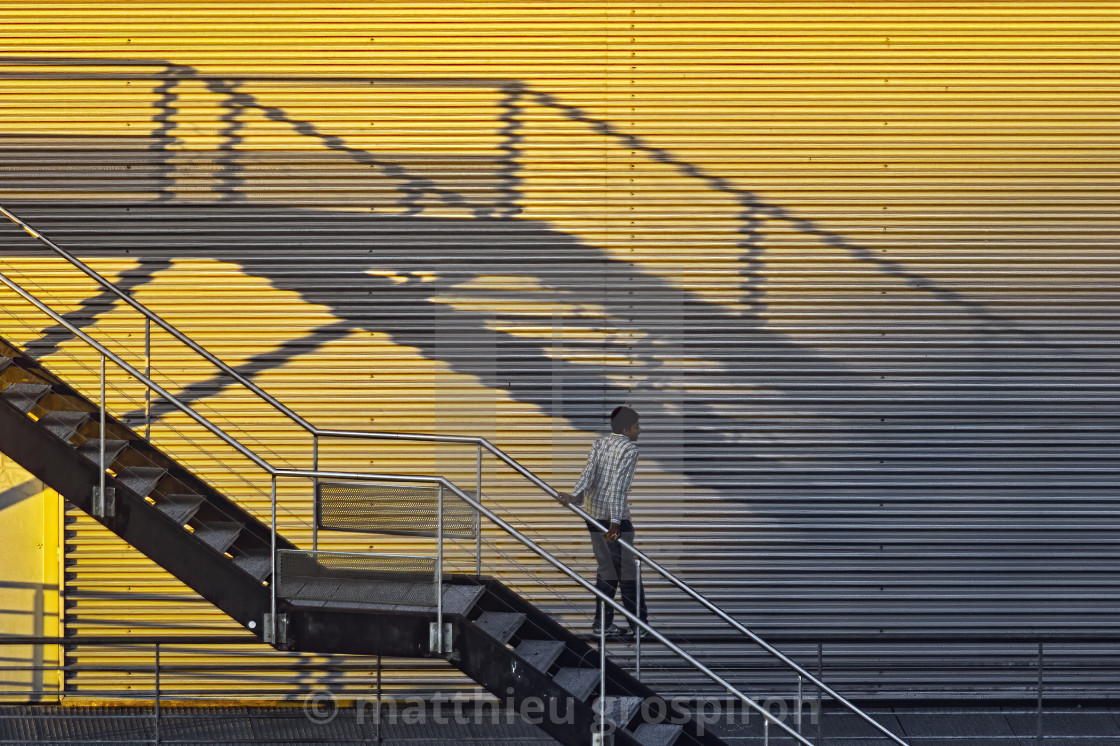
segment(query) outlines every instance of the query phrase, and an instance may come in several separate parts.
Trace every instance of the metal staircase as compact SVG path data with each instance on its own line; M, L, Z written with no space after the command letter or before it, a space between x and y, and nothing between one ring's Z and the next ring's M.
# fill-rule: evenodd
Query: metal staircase
M481 469L475 491L469 493L442 476L337 472L318 468L319 437L446 442L477 445L479 464L484 450L552 497L557 492L485 439L406 434L319 430L2 207L0 211L122 301L313 434L312 469L279 468L225 432L6 275L0 281L22 299L85 343L100 366L99 397L70 385L19 348L0 339L0 450L269 644L281 649L313 652L444 658L499 698L511 697L520 704L534 697L551 716L541 719L540 727L564 744L608 743L668 746L723 743L695 712L665 699L609 658L607 640L601 635L594 646L501 582L483 575L446 573L443 559L449 501L467 506L477 527L483 518L552 567L559 576L608 604L648 633L647 644L659 644L714 682L740 706L758 714L766 743L772 730L782 743L814 744L799 730L801 702L793 725L777 717L659 630L640 621L482 502ZM436 556L428 559L333 553L295 545L277 532L277 482L279 478L307 480L315 486L317 527L322 516L319 484L352 485L359 491L373 484L406 485L431 492ZM271 518L267 524L207 484L176 459L106 411L105 368L109 361L263 472L272 483ZM801 679L815 686L867 728L861 743L906 743L722 611L648 556L630 547L642 561Z

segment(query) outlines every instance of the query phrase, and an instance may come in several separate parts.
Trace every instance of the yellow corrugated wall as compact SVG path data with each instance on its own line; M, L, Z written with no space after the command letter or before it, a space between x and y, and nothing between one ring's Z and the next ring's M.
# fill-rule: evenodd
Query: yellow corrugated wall
M11 637L58 637L62 632L63 624L60 614L61 523L62 501L58 494L49 489L11 460L0 453L0 546L4 546L5 558L0 567L0 635ZM57 645L29 644L8 644L0 648L0 654L6 667L0 688L0 701L53 701L61 689L62 674L57 670L61 648Z
M958 627L980 628L1055 598L1043 580L1001 605L966 606L987 525L966 520L960 573L939 564L936 547L959 517L910 501L932 489L947 505L1009 493L1093 500L1072 474L1112 430L1046 473L1009 485L1001 477L1049 457L1045 441L1007 435L1039 411L1056 422L1090 416L1111 390L1095 377L1111 360L1083 351L1114 329L1118 95L1120 3L1104 2L552 2L55 2L5 2L0 12L0 200L25 216L231 363L259 363L256 381L321 426L484 434L561 487L572 483L606 410L626 398L648 415L634 505L649 544L751 622L780 631L823 616L822 628ZM221 614L82 514L67 519L66 627L70 634L235 631ZM309 466L308 440L239 392L199 395L201 409L244 417L236 432L289 463ZM93 291L21 238L6 235L6 269L77 312ZM423 449L363 451L332 443L323 456L335 468L443 469L473 487L473 463ZM260 679L237 684L215 675L165 684L233 696L291 696L320 682L285 669L290 656L266 654ZM578 552L582 531L507 478L493 494L557 546ZM267 515L267 484L236 461L233 471L156 427L210 481ZM158 380L205 382L211 374L158 334L153 352ZM465 685L448 667L401 662L388 681L405 692ZM94 329L139 348L144 329L127 313L99 308ZM291 484L281 525L294 540L308 542L308 507ZM423 551L421 543L332 536L331 548ZM2 323L5 337L42 341L47 324L29 312ZM70 691L101 691L112 675L74 674ZM89 385L95 380L54 352L45 361ZM664 598L662 611L686 627L696 615ZM71 662L96 662L122 654L71 651ZM893 691L890 676L860 685L870 694ZM401 223L370 238L366 218ZM934 537L900 534L928 518ZM971 472L954 447L987 460ZM362 692L368 675L335 675ZM930 567L947 573L930 589L922 584ZM1046 410L1066 390L1068 410ZM516 562L488 568L518 577ZM844 602L855 586L859 612Z

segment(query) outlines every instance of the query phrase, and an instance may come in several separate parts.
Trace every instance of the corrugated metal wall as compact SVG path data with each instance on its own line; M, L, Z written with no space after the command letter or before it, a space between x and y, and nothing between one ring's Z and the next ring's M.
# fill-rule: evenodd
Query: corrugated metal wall
M484 434L561 487L572 484L607 409L626 400L644 413L643 459L633 498L642 543L749 625L764 633L913 634L915 642L831 645L824 673L853 695L1019 694L1033 684L1032 646L969 644L969 633L1112 631L1117 615L1117 302L1118 2L951 2L553 3L137 3L5 3L0 78L0 191L6 204L80 254L319 425ZM68 518L67 627L72 633L232 628L216 611L82 517ZM201 408L248 417L244 435L291 463L308 464L307 440L156 337L156 370L182 383ZM69 302L100 333L138 341L141 328L5 229L5 266ZM551 546L586 556L580 527L489 466L487 495L530 525ZM338 468L446 469L470 486L474 462L427 450L364 451L333 443L325 459ZM1054 683L1080 696L1114 695L1120 662L1108 649L1072 646L1059 655ZM237 464L230 473L203 448L191 457L204 475L264 513L266 485ZM651 586L654 616L690 638L714 633L696 612ZM404 662L392 682L408 692L463 685L447 668ZM34 320L28 332L5 320L4 334L40 341L56 366L72 346ZM307 507L298 484L286 489L285 529L307 541ZM754 659L710 639L702 645L752 678ZM524 584L536 569L512 556L489 568ZM279 664L253 692L289 692L290 674ZM334 548L409 548L400 542L331 537ZM191 441L158 424L155 434L185 454ZM959 644L921 644L922 633L960 633ZM655 663L652 678L678 683L682 674ZM815 666L815 645L789 648ZM514 548L487 537L490 557Z

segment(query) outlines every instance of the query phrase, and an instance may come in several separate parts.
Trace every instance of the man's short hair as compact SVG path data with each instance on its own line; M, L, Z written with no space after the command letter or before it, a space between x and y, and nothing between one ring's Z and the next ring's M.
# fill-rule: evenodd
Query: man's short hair
M610 416L612 432L620 434L625 430L635 424L639 421L639 414L633 409L626 406L619 406L612 411Z

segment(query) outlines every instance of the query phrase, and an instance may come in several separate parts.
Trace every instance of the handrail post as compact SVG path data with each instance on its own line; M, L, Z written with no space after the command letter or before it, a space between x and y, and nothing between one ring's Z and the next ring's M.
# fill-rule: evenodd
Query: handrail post
M1040 640L1038 643L1037 664L1037 744L1044 744L1043 719L1043 680L1044 658L1044 642Z
M106 412L107 408L106 389L106 355L100 354L100 391L99 436L100 440L99 447L99 488L98 497L99 507L98 514L104 517L107 513L106 480L105 446L106 430Z
M803 677L799 674L797 678L797 687L796 708L794 720L795 722L795 730L800 733L802 729L803 692Z
M599 746L605 746L606 724L606 706L607 690L606 667L606 610L605 605L599 619L600 624L599 641L600 665L600 690L598 720L599 724Z
M376 685L376 705L377 707L375 719L375 723L376 733L375 742L378 746L382 743L381 727L382 705L382 656L377 654Z
M270 606L271 636L273 645L278 645L280 641L278 633L279 627L277 608L278 565L277 548L277 475L271 474L271 555Z
M312 520L312 529L313 551L317 551L318 531L318 525L320 521L319 484L319 479L316 477L312 477L312 488L313 492L312 499L313 503ZM313 433L312 438L312 467L314 471L318 471L319 467L319 446L318 435Z
M482 548L481 525L481 513L476 509L474 512L475 517L476 549L476 577L481 576L481 556ZM482 446L480 442L477 446L476 475L476 499L480 504L482 501Z
M444 653L443 646L443 605L442 592L443 570L443 520L444 492L442 483L438 485L437 496L437 547L436 570L437 619L436 638L436 652L440 654Z
M820 738L823 730L823 689L819 685L816 687L817 695L817 737ZM824 641L818 641L818 660L817 673L818 681L823 681L824 645Z
M636 581L635 602L637 611L640 614L642 607L642 590L643 592L641 569L642 564L640 560L635 560L635 571ZM635 634L636 671L635 676L640 682L641 678L641 659L642 633L640 629Z
M145 316L145 374L150 380L152 372L151 331L151 319ZM145 440L150 441L151 433L151 414L152 390L145 385Z
M160 643L156 642L154 646L155 666L155 741L157 744L161 743L160 721L161 717L160 706L160 668L161 664L160 653Z

